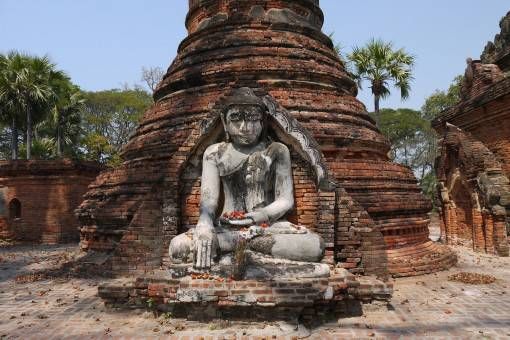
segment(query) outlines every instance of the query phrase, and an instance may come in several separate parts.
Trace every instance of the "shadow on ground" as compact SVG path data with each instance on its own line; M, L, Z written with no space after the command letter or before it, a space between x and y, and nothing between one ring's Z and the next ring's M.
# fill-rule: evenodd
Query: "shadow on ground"
M18 283L26 283L52 279L91 278L109 278L112 276L108 266L109 255L100 253L92 252L86 253L80 251L76 244L56 245L15 244L0 246L0 283L13 279Z

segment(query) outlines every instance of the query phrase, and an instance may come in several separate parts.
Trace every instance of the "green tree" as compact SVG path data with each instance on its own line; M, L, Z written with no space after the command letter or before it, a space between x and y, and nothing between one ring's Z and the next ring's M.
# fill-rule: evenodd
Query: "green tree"
M378 126L380 126L380 100L390 96L390 82L393 82L394 87L400 90L401 99L407 99L410 93L412 77L412 68L414 65L415 58L403 49L394 50L392 43L388 43L381 40L372 39L365 47L355 47L352 52L347 57L353 65L354 69L353 73L358 81L360 89L364 80L368 81L371 85L372 94L374 95L375 119Z
M33 140L31 146L31 159L55 159L55 139L50 137L42 137ZM20 148L21 154L26 153L27 145L26 143L22 143Z
M15 160L18 159L19 147L18 148L19 138L18 134L22 119L21 117L22 109L20 104L18 88L16 87L17 75L24 62L22 56L12 52L7 55L0 54L0 118L3 123L10 125L11 139L11 159Z
M153 104L152 97L147 92L140 89L127 89L121 90L116 89L107 91L91 92L84 93L85 103L82 111L83 145L83 153L85 158L95 160L112 165L117 164L120 160L118 154L122 146L127 143L131 134L137 126L139 120L143 114Z
M461 98L461 88L464 77L461 75L455 77L452 83L449 87L447 91L437 90L425 100L425 102L421 109L425 118L431 121L435 118L440 115L440 113L453 106L460 102Z
M12 152L12 144L11 135L12 137L11 129L10 125L2 122L0 120L0 159L6 160L11 158Z
M55 96L51 107L48 108L48 112L45 119L34 126L34 136L38 136L34 142L38 139L42 139L37 148L42 151L42 146L49 147L51 140L54 147L52 148L51 157L56 156L60 158L64 156L69 157L76 157L80 136L81 138L81 111L84 104L84 100L79 87L73 84L68 76L64 74L60 74L51 79L51 86ZM45 152L36 154L40 157L49 154Z
M402 108L397 110L389 109L382 109L380 112L380 127L381 131L389 140L391 144L391 152L394 160L413 169L419 179L423 178L427 172L431 170L432 163L428 161L427 156L428 145L426 135L431 131L430 122L423 118L420 111Z
M435 177L434 172L434 166L436 154L436 138L430 122L420 111L409 109L381 109L380 116L381 123L380 130L389 140L391 144L391 153L395 161L409 167L416 176L423 191L428 197L433 198Z
M58 78L62 77L62 71L55 71L55 65L46 57L26 57L27 61L25 66L21 72L19 77L20 81L19 85L21 97L24 103L22 105L26 111L26 158L31 159L32 142L33 134L33 124L44 118L56 97L54 90L51 85L52 79Z
M79 140L81 130L81 113L84 107L85 101L79 87L73 84L68 76L54 78L52 82L52 86L56 94L56 100L51 110L51 113L46 121L52 130L52 134L56 139L56 153L58 157L62 157L66 149L70 155Z
M436 179L434 166L437 155L437 136L431 125L431 121L446 109L458 103L460 99L460 90L463 78L460 76L455 78L447 91L437 91L426 99L421 111L409 109L384 109L380 110L380 130L387 137L391 144L391 153L395 161L411 168L416 176L424 193L434 201Z
M68 157L89 159L115 165L121 161L119 154L121 147L126 143L142 115L153 102L152 96L141 88L92 92L83 93L64 72L56 70L56 66L49 61L47 57L40 58L11 51L8 55L0 55L0 154L5 155L6 146L13 159L17 159L21 142L21 151L26 152L26 158L41 158ZM18 131L26 131L24 139L19 138ZM154 71L154 84L158 80ZM10 136L10 145L6 141Z
M118 164L118 160L116 151L109 142L109 140L104 136L97 133L91 132L86 135L82 138L81 145L84 150L83 158L87 160L103 163L106 163L114 166Z
M437 90L425 100L425 102L421 109L422 118L427 121L430 126L433 119L437 117L443 112L449 108L459 103L461 99L461 88L464 77L460 75L455 77L447 91ZM434 197L436 189L436 179L434 165L437 154L437 134L431 127L425 131L424 138L425 145L423 162L425 162L431 170L424 174L420 180L421 187L424 193L434 201Z
M20 115L24 113L26 118L26 158L31 159L33 131L34 124L44 119L56 97L54 90L51 85L53 79L65 77L64 73L55 69L55 65L46 56L42 57L26 55L13 50L3 57L3 81L0 82L0 101L7 106L7 110L12 121L13 145L13 159L17 158L17 153L15 149L17 146L16 133L17 135L17 121Z

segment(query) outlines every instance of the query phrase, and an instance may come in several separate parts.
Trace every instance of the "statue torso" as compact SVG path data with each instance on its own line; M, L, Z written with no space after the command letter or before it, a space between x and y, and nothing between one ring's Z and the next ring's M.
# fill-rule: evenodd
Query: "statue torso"
M222 213L236 211L251 212L259 208L265 207L274 201L274 171L277 161L275 149L282 144L272 143L266 147L265 145L257 150L249 154L244 154L234 149L230 143L220 143L216 155L216 162L222 183L225 200Z

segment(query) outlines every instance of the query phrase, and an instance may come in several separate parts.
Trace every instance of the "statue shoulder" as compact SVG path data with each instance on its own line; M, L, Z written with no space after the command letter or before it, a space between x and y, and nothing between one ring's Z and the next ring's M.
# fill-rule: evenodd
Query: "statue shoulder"
M270 152L283 156L290 156L290 151L288 147L284 144L279 142L273 142L269 145L268 149Z
M204 153L204 160L212 160L216 162L226 150L228 144L224 142L219 143L213 144L208 147L207 148Z

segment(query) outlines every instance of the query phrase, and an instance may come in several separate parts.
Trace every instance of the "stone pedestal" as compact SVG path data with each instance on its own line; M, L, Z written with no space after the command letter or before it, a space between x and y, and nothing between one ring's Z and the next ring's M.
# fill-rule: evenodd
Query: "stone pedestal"
M186 317L192 319L225 318L230 319L243 318L272 320L276 318L287 319L297 317L307 317L311 319L327 311L342 314L359 313L361 305L375 301L390 302L393 290L392 282L385 283L370 277L357 278L344 269L337 268L333 270L330 276L325 278L309 279L294 278L266 281L247 280L243 281L194 280L190 278L170 279L167 272L163 271L135 279L120 279L99 287L99 295L105 302L107 306L119 308L146 308L172 312L176 317ZM283 313L274 313L279 310Z

